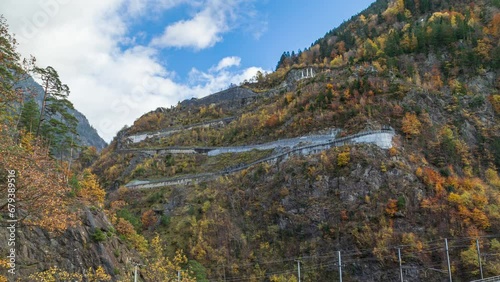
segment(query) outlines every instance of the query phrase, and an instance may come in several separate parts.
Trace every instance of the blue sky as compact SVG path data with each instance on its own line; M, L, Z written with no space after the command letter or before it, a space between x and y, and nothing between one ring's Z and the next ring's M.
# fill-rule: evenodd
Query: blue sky
M250 79L258 71L273 71L283 51L295 51L309 47L314 41L352 16L366 8L374 1L360 0L346 3L341 1L295 0L105 0L72 1L68 0L2 0L0 7L19 43L19 51L25 57L34 54L40 67L51 65L58 71L63 82L69 85L71 90L70 99L80 111L84 113L105 140L109 141L123 125L130 125L141 115L158 107L168 107L190 97L202 97L226 87L231 83L237 84L245 79Z
M212 47L201 50L196 50L192 48L168 48L163 50L161 54L170 68L175 70L179 75L179 80L184 80L193 66L199 69L208 69L219 59L229 56L236 56L242 59L240 67L245 68L252 66L258 66L268 70L274 70L277 62L283 52L307 48L317 39L322 37L325 33L369 6L374 1L370 0L354 1L348 5L334 1L307 1L303 0L283 1L273 1L268 0L252 3L255 10L255 15L242 17L235 28L223 35L223 39ZM138 33L146 33L148 39L162 31L163 27L190 17L189 6L181 4L181 6L168 11L160 17L141 21L134 25L131 34ZM147 44L147 40L141 42Z

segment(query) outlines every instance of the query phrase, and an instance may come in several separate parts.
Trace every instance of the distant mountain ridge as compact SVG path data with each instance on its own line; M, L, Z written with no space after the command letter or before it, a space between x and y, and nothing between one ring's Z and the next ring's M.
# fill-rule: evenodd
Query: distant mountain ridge
M79 145L84 146L93 146L99 151L105 148L107 144L99 135L96 130L89 122L85 115L77 110L71 110L70 108L69 113L71 114L78 120L77 131L79 135ZM43 96L43 90L42 86L35 81L32 77L28 77L25 81L21 82L18 87L22 88L31 89L26 93L32 93L30 95L36 95L36 101L40 107Z

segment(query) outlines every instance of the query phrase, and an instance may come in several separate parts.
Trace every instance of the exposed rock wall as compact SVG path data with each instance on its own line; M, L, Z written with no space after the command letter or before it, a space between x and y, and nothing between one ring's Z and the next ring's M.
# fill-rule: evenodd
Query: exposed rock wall
M116 279L116 275L124 272L127 260L133 260L138 257L136 253L128 248L117 236L111 224L103 212L86 209L81 216L81 225L69 228L63 234L55 234L38 227L21 226L17 228L16 241L16 277L8 276L16 279L20 278L25 282L30 274L46 270L53 266L71 273L80 273L84 276L89 268L95 269L99 266L103 267L105 271ZM108 237L100 242L96 241L91 237L98 228ZM0 228L0 238L7 238L8 232L6 228ZM7 244L0 244L0 253L7 253Z

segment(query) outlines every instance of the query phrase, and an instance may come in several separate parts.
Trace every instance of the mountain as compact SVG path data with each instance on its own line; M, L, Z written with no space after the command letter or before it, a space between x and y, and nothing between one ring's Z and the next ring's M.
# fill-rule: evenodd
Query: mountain
M91 146L95 147L99 152L108 145L98 134L95 128L92 127L86 117L82 113L75 109L70 109L68 112L76 118L78 122L77 127L77 132L79 135L79 146ZM31 77L27 77L27 78L18 84L17 87L21 88L26 89L25 93L29 96L34 96L39 106L42 104L43 94L44 92L42 87Z
M378 0L364 11L326 34L301 53L284 52L278 62L276 71L233 89L198 100L182 102L169 109L160 108L138 118L132 127L121 130L92 167L108 191L108 205L122 207L115 215L135 225L147 239L159 234L166 252L172 255L181 248L187 256L189 266L200 280L297 281L299 265L303 281L338 281L341 269L344 281L401 281L401 274L406 281L444 281L450 274L456 282L500 275L500 179L498 175L500 164L500 2L496 0L465 1L457 0Z

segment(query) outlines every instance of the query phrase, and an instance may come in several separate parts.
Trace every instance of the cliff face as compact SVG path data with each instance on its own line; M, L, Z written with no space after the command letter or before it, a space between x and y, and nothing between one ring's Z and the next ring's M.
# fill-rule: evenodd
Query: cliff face
M126 245L116 234L115 230L103 211L86 209L81 215L81 220L76 226L68 228L62 234L49 232L41 228L28 226L18 227L15 240L16 244L16 274L7 277L24 281L30 281L29 275L55 266L70 273L78 273L85 275L90 269L95 271L100 265L107 273L112 275L114 281L120 276L129 273L132 261L137 261L138 254L129 249ZM8 230L1 228L0 233L1 238L9 238ZM7 244L2 244L1 254L9 252Z
M201 106L208 106L212 104L226 105L228 107L238 107L242 105L246 104L246 100L256 96L257 94L250 90L245 88L239 87L234 87L215 93L203 98L197 99L195 98L181 102L181 106L189 107L194 106L200 107Z
M79 135L79 146L94 146L100 152L107 144L99 135L94 127L92 127L87 119L84 114L75 109L68 112L73 115L78 121L77 128L77 132ZM26 89L25 93L31 93L28 95L34 95L35 99L40 106L43 98L43 89L38 83L34 81L32 77L28 77L26 80L21 83L18 87L24 88Z

